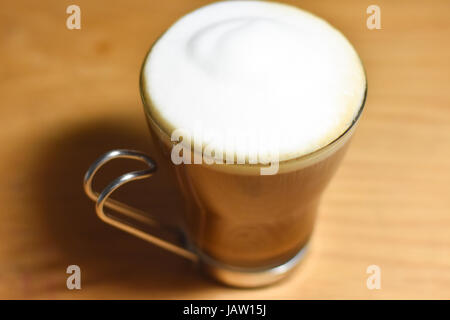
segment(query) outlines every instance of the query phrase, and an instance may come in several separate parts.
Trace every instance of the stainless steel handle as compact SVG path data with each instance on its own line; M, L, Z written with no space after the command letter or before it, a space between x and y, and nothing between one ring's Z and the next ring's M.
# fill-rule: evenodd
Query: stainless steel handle
M86 193L92 200L96 202L96 212L99 218L105 222L122 230L176 254L193 261L197 261L198 257L195 253L185 247L181 244L176 244L160 238L144 231L130 222L104 211L104 206L125 216L130 220L139 222L155 228L158 228L173 232L169 227L161 225L158 221L150 217L144 212L109 197L117 189L128 182L148 178L156 171L156 165L154 161L145 154L137 151L120 149L107 152L96 160L87 171L84 178L84 189ZM94 177L97 172L105 163L118 158L132 159L144 162L148 167L148 169L126 173L112 181L102 192L98 193L93 190L92 183Z

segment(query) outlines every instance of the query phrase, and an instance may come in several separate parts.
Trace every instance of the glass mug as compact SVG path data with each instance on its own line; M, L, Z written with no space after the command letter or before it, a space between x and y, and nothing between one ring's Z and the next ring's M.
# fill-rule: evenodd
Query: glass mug
M256 287L270 284L284 278L302 260L314 227L318 205L322 193L341 161L363 109L367 90L356 117L346 131L329 144L313 152L294 159L279 162L278 172L273 175L260 175L262 164L172 164L170 153L174 143L169 135L161 129L148 107L150 103L144 93L143 73L141 68L140 91L151 136L175 172L185 203L185 209L182 216L184 226L182 231L159 224L151 215L110 198L111 194L119 187L131 181L148 178L157 170L155 162L148 155L132 150L114 150L105 154L92 164L84 177L84 189L88 196L96 202L96 212L101 220L120 229L195 262L212 277L227 285L242 287ZM99 194L92 189L93 177L103 164L117 158L128 158L143 162L149 167L145 170L127 173L114 180ZM177 241L170 241L151 234L138 225L166 230ZM105 212L105 206L113 212Z

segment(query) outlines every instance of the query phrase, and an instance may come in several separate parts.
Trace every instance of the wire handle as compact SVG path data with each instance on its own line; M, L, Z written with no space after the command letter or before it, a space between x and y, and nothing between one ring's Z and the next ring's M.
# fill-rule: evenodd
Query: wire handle
M176 233L176 231L160 223L152 218L142 211L110 198L110 195L121 186L131 181L139 180L151 177L157 169L156 164L152 159L142 152L123 149L118 149L107 152L96 160L87 171L84 177L84 189L86 193L92 200L96 202L96 212L99 218L105 222L111 225L169 251L195 262L198 260L198 256L193 252L182 245L173 243L148 233L140 229L132 223L104 211L104 206L123 215L135 221L157 228ZM105 164L111 160L120 158L125 159L134 159L145 163L148 167L148 169L130 172L122 175L114 180L99 193L93 190L92 183L94 177L98 170Z

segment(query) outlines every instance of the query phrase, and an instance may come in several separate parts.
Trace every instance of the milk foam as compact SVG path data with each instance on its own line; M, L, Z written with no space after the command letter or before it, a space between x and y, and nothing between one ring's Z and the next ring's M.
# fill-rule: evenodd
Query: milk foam
M156 122L170 136L175 129L182 129L194 136L201 137L203 145L233 153L240 157L252 154L278 154L280 160L291 159L314 151L330 143L338 137L352 124L363 102L366 84L364 71L357 53L345 37L322 19L297 8L272 2L254 1L227 1L216 3L200 8L178 20L154 45L143 67L144 95L149 103L148 110Z

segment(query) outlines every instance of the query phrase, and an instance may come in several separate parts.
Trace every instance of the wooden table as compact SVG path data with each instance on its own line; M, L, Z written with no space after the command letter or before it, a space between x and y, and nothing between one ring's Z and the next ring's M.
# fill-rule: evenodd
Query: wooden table
M203 299L242 298L269 299L354 298L358 299L401 298L450 298L450 1L444 1L320 1L290 1L327 19L345 33L361 55L367 71L369 88L366 110L346 158L324 196L309 257L289 280L268 288L253 290L242 290L223 287L204 278L187 262L100 222L95 216L93 204L82 192L82 177L90 163L104 151L117 147L138 148L152 153L138 91L138 72L146 51L159 34L181 15L208 2L203 0L133 1L120 2L79 0L75 1L21 1L4 2L0 15L0 115L1 171L0 199L0 298L60 298ZM173 178L164 166L153 181L134 184L119 196L158 214L171 215L181 209L180 198L173 185ZM66 267L73 264L80 265L82 273L82 290L66 289ZM81 7L81 30L67 30L66 25L66 7L74 3ZM368 30L366 7L375 3L381 7L381 30ZM369 290L366 286L368 265L378 265L381 269L381 290ZM125 163L106 169L103 183L131 164Z

